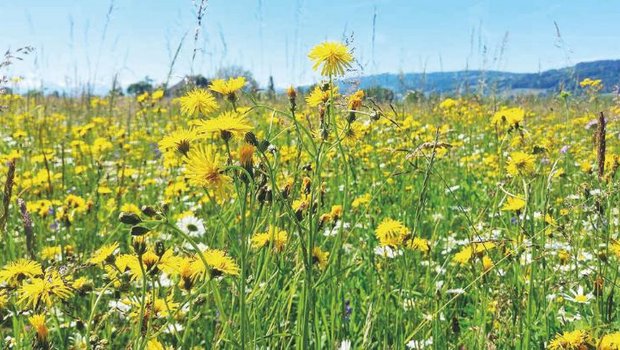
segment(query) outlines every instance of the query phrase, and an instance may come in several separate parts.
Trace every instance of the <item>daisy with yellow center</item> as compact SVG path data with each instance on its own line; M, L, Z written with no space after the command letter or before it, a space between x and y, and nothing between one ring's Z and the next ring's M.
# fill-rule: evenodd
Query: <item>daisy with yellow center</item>
M592 293L589 293L585 294L583 286L579 286L575 292L575 290L571 290L571 295L565 294L563 295L564 299L570 301L581 304L588 304L594 297Z
M317 45L310 50L308 56L313 62L313 70L318 71L320 68L321 75L328 77L329 76L341 76L345 74L346 69L350 68L353 58L347 46L339 42L331 41L327 41Z
M205 115L218 109L218 105L216 100L211 93L204 89L194 89L189 92L184 96L179 98L178 100L181 105L181 112L185 115L192 116L201 115Z
M224 168L222 160L213 147L209 146L195 148L190 151L186 160L185 165L184 174L188 177L190 184L208 189L213 191L218 195L223 195L233 180L228 176L223 174Z

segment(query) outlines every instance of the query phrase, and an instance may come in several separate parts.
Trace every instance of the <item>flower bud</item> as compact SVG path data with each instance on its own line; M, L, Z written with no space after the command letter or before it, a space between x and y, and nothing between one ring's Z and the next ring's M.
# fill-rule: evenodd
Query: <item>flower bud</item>
M142 221L138 215L134 213L122 212L121 212L119 216L119 221L124 224L131 225L136 225L140 223Z

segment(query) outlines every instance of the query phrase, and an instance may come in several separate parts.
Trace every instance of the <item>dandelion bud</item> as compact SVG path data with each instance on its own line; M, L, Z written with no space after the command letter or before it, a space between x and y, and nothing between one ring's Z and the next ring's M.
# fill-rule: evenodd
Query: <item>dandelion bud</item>
M158 214L156 210L153 207L149 206L142 206L141 209L142 213L149 217L152 217Z
M146 241L145 243L144 237L140 236L138 237L134 237L134 238L132 242L132 246L135 252L138 256L142 256L146 251Z
M291 85L287 90L287 95L290 101L291 100L295 100L297 95L296 92L295 88Z
M334 221L337 221L341 217L343 212L343 208L342 205L333 205L330 214Z
M604 279L599 276L598 275L594 283L594 294L597 296L602 296L604 291Z
M324 224L332 220L332 216L328 213L325 214L321 215L320 219L319 220L319 229L323 228Z
M132 236L141 236L149 232L150 231L148 228L141 226L132 226L130 232Z
M134 213L122 212L121 212L119 216L119 221L124 224L131 225L136 225L140 223L142 221L138 215Z
M243 167L247 170L252 168L253 164L253 160L254 146L250 145L242 145L239 151L239 159L242 166Z
M230 131L224 130L223 129L220 133L221 137L223 141L227 142L231 139L233 135Z
M165 253L165 249L164 242L160 241L157 241L155 245L155 252L157 256L161 258L164 254Z
M89 339L89 343L92 345L96 345L97 344L99 340L98 336L93 334L94 335L91 335Z
M451 326L453 327L451 327L454 334L459 334L460 332L460 324L458 319L455 315L452 319Z
M273 195L271 190L266 186L264 186L259 189L257 196L257 199L260 203L271 202L272 200Z
M264 140L259 143L258 148L261 152L266 152L269 146L270 146L270 142L266 140Z
M295 212L296 217L299 222L303 219L303 214L306 209L307 209L308 205L308 203L304 201L298 200L297 200L293 202L292 207L292 208Z
M292 111L294 112L296 109L296 92L293 86L290 86L287 91L287 95L289 100L291 112Z
M374 121L378 121L380 118L380 114L375 110L373 110L370 115L370 119Z
M22 220L26 239L26 248L30 255L33 260L35 259L34 250L35 252L35 247L34 226L30 214L27 210L26 203L23 199L19 198L17 200Z
M287 200L290 194L291 186L287 184L282 190L281 193L282 198Z
M349 112L347 119L347 121L349 124L355 121L356 120L356 116L354 112Z
M47 345L48 329L46 325L45 315L41 314L37 314L30 317L29 322L36 333L37 340L40 345Z
M258 139L257 139L255 134L251 132L247 132L244 137L245 141L251 145L257 147L258 147L259 143Z
M312 180L308 177L304 177L302 181L302 190L305 194L309 194L311 190L311 188Z
M161 207L162 209L163 214L166 214L169 210L169 203L162 203Z
M299 221L303 220L303 210L301 209L297 209L295 212L296 219Z
M12 191L14 183L15 173L15 161L8 162L8 169L4 186L3 199L3 211L0 217L0 230L4 230L6 223L8 220L10 200L12 196Z

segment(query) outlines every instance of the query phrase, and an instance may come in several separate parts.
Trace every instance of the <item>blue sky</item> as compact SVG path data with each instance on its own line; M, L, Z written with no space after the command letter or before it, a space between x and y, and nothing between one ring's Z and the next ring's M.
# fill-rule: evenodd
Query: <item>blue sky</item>
M236 64L252 71L259 83L264 84L272 74L278 87L310 83L318 79L306 57L308 50L315 44L326 39L337 40L350 36L359 64L357 74L392 72L450 71L465 69L495 69L519 72L530 72L561 67L583 61L620 58L620 41L615 33L620 12L620 1L538 0L505 1L501 0L433 0L209 0L197 43L193 39L197 27L195 3L191 0L0 0L1 27L0 50L28 45L35 47L35 54L11 68L11 73L25 76L25 84L73 87L89 82L110 87L115 74L124 85L148 76L157 81L165 81L174 51L182 40L182 49L172 74L172 82L191 72L208 76L222 66ZM559 25L564 44L558 42L554 21ZM196 47L196 59L191 60Z

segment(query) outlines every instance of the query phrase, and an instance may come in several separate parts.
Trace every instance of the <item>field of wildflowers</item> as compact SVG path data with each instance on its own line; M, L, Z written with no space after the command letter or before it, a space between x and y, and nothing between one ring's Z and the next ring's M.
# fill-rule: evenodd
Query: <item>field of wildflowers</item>
M543 97L527 96L508 99L486 96L430 97L390 104L374 101L359 90L344 88L338 81L355 59L346 45L329 40L314 47L307 56L324 80L305 94L293 87L272 99L246 92L244 77L212 81L208 88L192 88L176 99L159 90L133 97L111 95L71 98L0 94L0 230L2 234L0 265L0 342L2 349L198 349L202 348L281 349L620 349L618 277L620 201L618 186L620 101L600 93L601 81L584 79L579 93Z

